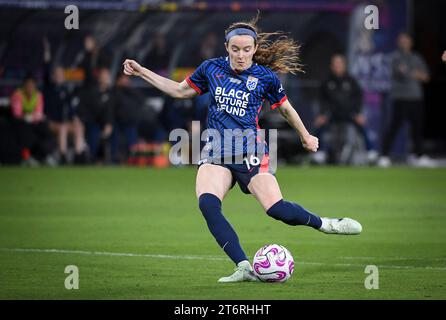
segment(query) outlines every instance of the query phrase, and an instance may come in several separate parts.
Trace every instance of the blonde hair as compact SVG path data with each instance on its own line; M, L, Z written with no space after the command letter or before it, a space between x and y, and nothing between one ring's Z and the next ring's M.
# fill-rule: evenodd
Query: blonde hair
M225 36L234 29L241 28L246 28L256 32L257 36L255 40L255 44L258 44L258 48L253 58L253 61L261 65L268 67L273 71L281 73L290 73L295 74L298 72L304 72L303 70L299 55L300 51L300 45L293 39L288 37L284 32L278 31L270 33L261 33L259 28L256 25L259 19L259 11L257 16L249 22L237 22L230 25L225 31ZM275 37L275 40L270 39Z

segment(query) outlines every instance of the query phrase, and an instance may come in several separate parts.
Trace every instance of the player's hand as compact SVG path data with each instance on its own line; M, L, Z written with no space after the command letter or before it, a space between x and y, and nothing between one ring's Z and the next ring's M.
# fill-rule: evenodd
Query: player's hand
M428 75L424 72L416 69L412 73L412 77L417 80L420 81L425 82L429 81L429 79Z
M94 37L90 35L87 35L84 39L84 47L87 52L93 52L95 50L96 46L96 41Z
M47 36L44 36L42 40L43 47L44 51L44 61L45 63L49 63L51 59L51 53L49 40L48 40Z
M23 116L23 120L27 123L32 123L33 121L33 115L31 114L26 114Z
M131 76L140 76L143 69L143 68L140 64L133 60L127 59L126 59L123 64L124 70L124 74Z
M45 51L51 50L50 49L50 44L47 36L45 36L42 38L42 42L44 50Z
M102 132L102 138L105 139L109 138L110 137L113 130L113 128L111 124L106 124Z
M305 136L303 136L301 137L301 141L303 146L305 150L312 152L316 152L319 147L319 139L316 137L309 134Z
M323 115L318 115L315 120L314 123L316 127L320 127L324 125L328 122L328 120L327 116Z
M354 118L353 118L356 123L361 126L365 126L366 122L366 120L364 116L362 115L355 115Z
M409 70L408 66L404 64L400 64L398 67L398 70L401 74L406 75L409 71Z

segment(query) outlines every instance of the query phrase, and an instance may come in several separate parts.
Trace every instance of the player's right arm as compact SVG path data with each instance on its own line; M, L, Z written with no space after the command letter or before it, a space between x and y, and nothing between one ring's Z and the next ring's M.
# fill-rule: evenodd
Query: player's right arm
M197 93L185 80L180 83L161 76L155 73L148 69L143 67L134 60L126 59L123 64L124 68L124 74L131 76L139 76L150 84L166 94L174 98L180 98L184 99L193 97L197 95Z

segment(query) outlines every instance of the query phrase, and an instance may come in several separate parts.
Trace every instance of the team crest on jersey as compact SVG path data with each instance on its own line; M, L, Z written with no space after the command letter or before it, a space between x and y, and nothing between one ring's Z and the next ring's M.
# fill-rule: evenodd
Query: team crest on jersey
M246 86L250 91L254 90L257 86L258 82L258 78L252 77L254 76L249 76L247 82L246 81Z

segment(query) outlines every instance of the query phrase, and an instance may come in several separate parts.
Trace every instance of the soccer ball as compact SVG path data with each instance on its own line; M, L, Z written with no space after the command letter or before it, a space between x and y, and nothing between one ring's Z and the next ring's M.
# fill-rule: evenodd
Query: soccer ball
M294 270L294 260L290 252L283 246L275 244L269 244L271 245L266 245L259 249L255 255L253 261L253 268L255 273L259 279L265 282L284 282L290 278Z

